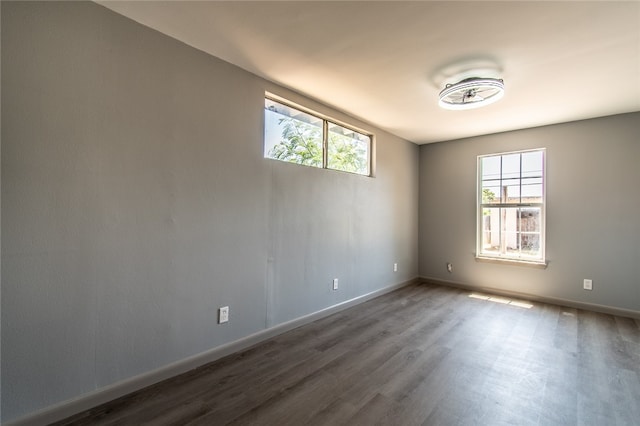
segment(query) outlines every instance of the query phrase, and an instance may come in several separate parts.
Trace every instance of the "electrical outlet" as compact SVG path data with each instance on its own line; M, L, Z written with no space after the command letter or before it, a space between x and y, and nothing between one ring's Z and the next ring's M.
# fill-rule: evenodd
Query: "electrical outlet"
M336 278L334 279L333 280L333 290L338 290L338 279Z
M584 279L583 284L583 288L586 290L592 290L593 286L593 283L591 279Z
M218 315L218 323L220 324L225 323L229 321L229 309L228 305L223 307L219 308Z
M395 263L393 265L393 271L396 272L398 271L398 265L399 264Z
M447 263L446 268L447 266L447 271L450 273L452 273L453 269L453 267L451 263Z

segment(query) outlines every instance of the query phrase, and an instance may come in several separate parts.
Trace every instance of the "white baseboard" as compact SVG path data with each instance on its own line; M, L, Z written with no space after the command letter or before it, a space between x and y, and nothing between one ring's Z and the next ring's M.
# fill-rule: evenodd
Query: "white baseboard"
M604 305L581 302L565 299L523 293L481 286L474 286L457 282L426 277L421 277L422 282L446 286L454 287L466 290L484 292L502 296L523 299L557 305L603 313L636 319L640 319L640 311L631 310Z
M245 349L275 336L354 306L411 284L420 282L419 277L410 280L383 288L354 298L312 313L258 332L237 340L164 366L160 368L95 390L70 400L64 401L5 424L5 426L26 426L45 425L55 422L113 400L161 381L189 371L226 356Z

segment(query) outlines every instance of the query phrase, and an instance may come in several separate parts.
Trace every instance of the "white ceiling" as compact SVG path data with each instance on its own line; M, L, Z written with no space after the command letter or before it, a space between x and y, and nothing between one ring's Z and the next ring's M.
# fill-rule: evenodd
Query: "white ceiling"
M427 1L375 1L219 2L99 1L105 6L134 20L267 79L311 97L411 141L420 144L640 110L640 1L590 1L549 2ZM506 90L504 99L482 109L462 111L441 110L437 104L440 88L433 81L443 68L455 62L493 61L501 68Z

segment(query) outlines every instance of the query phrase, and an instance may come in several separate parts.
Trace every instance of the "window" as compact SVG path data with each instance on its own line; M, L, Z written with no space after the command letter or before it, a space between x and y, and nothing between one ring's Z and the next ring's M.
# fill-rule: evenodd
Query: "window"
M371 136L313 113L304 111L279 101L265 97L265 132L264 157L309 166L337 170L369 176L371 172Z
M545 180L544 176L545 150L516 152L478 157L478 216L477 257L510 260L544 264L545 194Z

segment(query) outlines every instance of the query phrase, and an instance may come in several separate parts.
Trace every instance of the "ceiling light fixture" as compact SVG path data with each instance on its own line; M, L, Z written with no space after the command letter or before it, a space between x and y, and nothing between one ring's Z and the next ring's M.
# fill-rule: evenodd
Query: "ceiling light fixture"
M493 103L504 97L504 83L502 79L492 78L469 77L461 80L456 83L446 85L439 95L439 106L445 109L454 110L464 110L482 107Z

